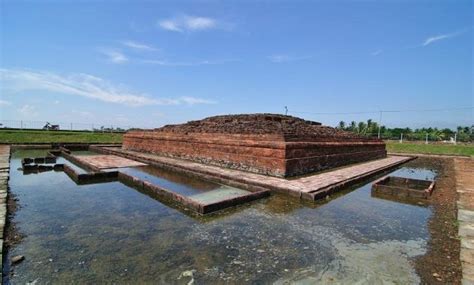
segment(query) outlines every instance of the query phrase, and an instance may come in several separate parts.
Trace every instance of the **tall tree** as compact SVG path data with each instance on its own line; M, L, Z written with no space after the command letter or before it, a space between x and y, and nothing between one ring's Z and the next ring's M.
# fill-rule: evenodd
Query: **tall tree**
M338 127L339 129L344 130L346 126L346 123L344 121L340 121Z

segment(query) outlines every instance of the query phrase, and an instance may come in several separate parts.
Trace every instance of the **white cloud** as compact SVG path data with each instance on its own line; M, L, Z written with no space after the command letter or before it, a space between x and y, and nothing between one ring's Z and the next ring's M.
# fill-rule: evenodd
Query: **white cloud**
M202 17L194 17L186 16L185 19L185 26L186 26L191 30L202 30L214 28L216 26L216 22L214 19Z
M17 92L29 90L44 90L63 94L80 96L94 99L106 102L122 104L134 106L152 105L209 104L212 102L204 99L190 97L168 98L151 98L145 94L129 91L124 87L119 85L115 85L101 78L86 74L82 74L60 75L43 71L18 70L12 69L0 69L0 81L3 88Z
M376 50L371 53L372 56L378 56L379 55L383 52L380 48L379 50Z
M433 43L450 38L456 37L457 36L463 33L465 31L457 31L459 32L455 32L447 34L443 34L430 37L426 39L425 40L422 45L423 46L427 46Z
M159 24L160 27L166 30L180 32L183 30L179 27L179 25L180 24L173 20L162 20L164 21L160 21Z
M268 57L269 60L274 63L283 63L296 61L307 60L314 58L311 56L292 56L284 54L275 54L277 55L272 55Z
M0 100L0 106L7 106L11 105L11 102L3 100Z
M38 114L36 111L36 107L31 105L25 104L27 105L23 105L20 109L19 107L18 111L23 117L34 117L38 115Z
M176 32L192 31L207 30L217 28L218 21L214 19L206 17L201 17L184 15L182 16L170 19L165 19L158 22L158 25L163 29Z
M108 61L112 62L113 63L120 64L124 63L128 61L128 59L122 52L115 50L103 49L102 48L101 53L107 56Z
M123 41L122 44L127 47L138 50L145 51L157 51L158 49L150 45L144 44L145 43L140 43L133 41L127 40L129 41Z
M172 61L162 60L144 59L146 60L141 60L142 63L149 64L164 66L177 67L193 66L210 65L216 65L223 64L229 62L238 61L234 59L222 60L213 60L191 61L186 61L178 62Z
M185 103L190 105L201 104L216 104L216 102L212 100L210 100L199 98L192 97L186 96L182 97L180 97L179 100Z

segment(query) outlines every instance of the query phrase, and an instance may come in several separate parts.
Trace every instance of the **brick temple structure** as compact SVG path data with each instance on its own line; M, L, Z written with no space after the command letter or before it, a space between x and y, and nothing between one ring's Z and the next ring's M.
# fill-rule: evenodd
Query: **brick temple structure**
M381 140L362 137L355 134L324 126L317 122L304 120L296 117L273 114L245 114L241 115L232 115L216 116L177 125L169 125L153 130L140 130L130 131L125 134L122 149L152 153L164 156L190 160L202 163L279 177L287 177L306 174L350 164L386 157L385 143Z

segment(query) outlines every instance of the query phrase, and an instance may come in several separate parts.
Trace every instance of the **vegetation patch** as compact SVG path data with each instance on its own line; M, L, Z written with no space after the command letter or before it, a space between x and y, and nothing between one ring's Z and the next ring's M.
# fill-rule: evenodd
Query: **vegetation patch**
M388 152L397 153L418 153L425 154L448 155L474 156L474 144L458 144L436 143L429 144L412 142L405 142L401 143L397 141L386 141L387 149Z
M122 143L122 133L87 132L71 131L59 131L37 130L0 130L0 143L24 144L47 143Z

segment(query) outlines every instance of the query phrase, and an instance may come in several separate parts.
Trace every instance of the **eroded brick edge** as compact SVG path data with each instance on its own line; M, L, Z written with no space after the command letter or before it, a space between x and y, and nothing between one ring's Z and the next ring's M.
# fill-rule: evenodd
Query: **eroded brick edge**
M8 185L10 168L10 160L11 154L9 145L0 145L0 236L0 261L2 272L1 281L3 284L3 264L4 242L5 228L7 221L8 214L7 211L7 206L9 187Z
M380 194L396 196L400 198L419 198L428 199L432 192L435 186L435 181L431 181L423 180L392 176L386 176L373 183L371 191L373 196L375 194ZM422 190L413 189L403 186L389 185L384 184L392 179L396 180L405 180L412 181L412 183L420 183L428 186Z

